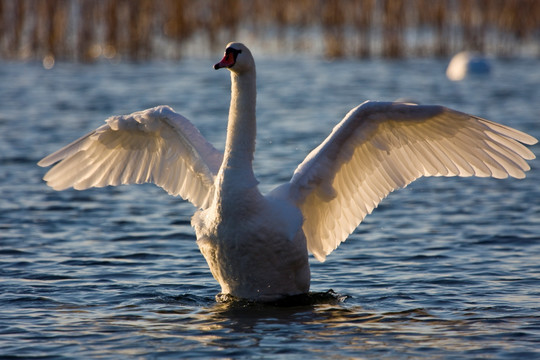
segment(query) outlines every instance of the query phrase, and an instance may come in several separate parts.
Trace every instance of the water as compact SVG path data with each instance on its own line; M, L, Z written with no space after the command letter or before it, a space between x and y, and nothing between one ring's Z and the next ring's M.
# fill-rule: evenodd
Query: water
M191 119L219 149L223 146L229 95L228 73L210 69L217 57L172 63L75 65L59 63L50 71L32 63L2 63L0 69L0 353L5 358L43 359L100 358L306 358L467 358L526 359L540 358L540 160L531 161L533 169L525 180L434 178L420 180L386 199L324 264L312 259L312 292L325 292L332 288L342 299L326 298L309 305L284 307L215 302L219 289L196 245L190 222L193 206L151 185L55 192L40 180L46 170L36 166L37 160L100 125L107 116L126 113L165 103ZM367 99L391 100L403 97L424 103L438 103L508 124L540 138L540 74L537 60L495 61L493 76L452 83L444 79L445 62L433 60L365 61L328 62L303 58L259 58L259 126L255 168L264 190L289 179L295 167L349 109ZM540 155L538 144L532 150Z

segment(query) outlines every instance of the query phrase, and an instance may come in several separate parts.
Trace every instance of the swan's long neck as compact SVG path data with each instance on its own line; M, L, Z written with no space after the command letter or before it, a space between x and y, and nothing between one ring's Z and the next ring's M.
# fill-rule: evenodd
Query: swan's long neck
M253 171L252 163L255 149L256 129L256 77L255 68L253 71L237 74L231 71L231 98L224 158L221 169L223 178L221 180L223 186L229 186L249 188L254 187L257 183Z

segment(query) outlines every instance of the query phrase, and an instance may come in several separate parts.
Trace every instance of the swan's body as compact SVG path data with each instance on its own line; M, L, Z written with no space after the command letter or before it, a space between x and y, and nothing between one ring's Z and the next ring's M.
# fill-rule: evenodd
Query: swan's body
M223 59L215 68L227 67L231 72L232 93L225 151L221 153L208 143L190 122L165 105L128 115L109 118L103 126L40 161L38 165L47 166L59 161L43 178L56 190L72 187L78 189L121 184L153 182L173 195L179 195L199 208L192 220L198 244L223 292L237 297L264 301L308 292L310 280L308 251L322 262L391 191L405 186L421 176L485 176L522 178L529 167L525 160L533 159L535 155L520 143L535 144L536 139L517 130L476 117L438 106L420 106L408 104L367 102L350 111L324 142L311 152L295 171L290 182L280 186L265 196L259 192L252 167L256 130L255 111L256 89L254 60L249 50L242 44L230 43Z

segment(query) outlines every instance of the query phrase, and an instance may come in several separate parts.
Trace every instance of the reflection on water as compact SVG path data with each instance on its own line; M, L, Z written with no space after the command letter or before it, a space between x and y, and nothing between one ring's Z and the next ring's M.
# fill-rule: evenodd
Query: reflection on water
M161 355L174 357L183 352L195 357L215 355L249 357L258 354L264 355L289 354L306 355L310 353L314 356L335 353L342 357L354 357L365 353L371 356L400 357L404 354L433 357L464 356L487 356L504 353L511 357L517 354L533 356L535 349L528 347L528 330L516 329L535 320L529 317L510 317L506 315L490 318L481 317L482 310L470 309L459 318L446 319L425 309L420 308L397 312L380 312L366 309L361 306L346 303L290 307L279 307L264 305L205 302L199 299L177 297L164 303L154 302L143 306L135 305L121 307L114 309L119 313L99 316L99 311L90 312L73 309L58 309L60 318L54 331L58 340L65 339L67 333L73 341L82 342L86 338L100 348L91 351L122 355ZM196 303L199 310L193 310Z
M34 165L40 158L101 124L106 117L167 103L196 123L206 137L219 148L223 147L229 96L229 78L210 69L215 60L172 63L85 66L58 63L48 72L38 64L4 64L0 69L0 275L0 347L3 357L38 358L184 358L188 356L212 358L302 357L333 358L538 358L540 337L540 244L539 159L530 163L533 169L525 180L459 179L423 179L388 197L325 263L312 262L312 291L319 294L333 288L339 297L289 306L215 302L219 288L197 248L189 220L195 208L151 185L54 192L40 180L45 170ZM473 79L454 84L444 78L445 61L415 60L389 62L355 61L326 62L304 59L262 59L259 63L258 139L255 167L264 190L289 179L295 167L349 109L367 99L390 100L405 96L423 103L439 103L511 125L539 137L540 106L536 98L540 76L537 60L496 61L489 81Z

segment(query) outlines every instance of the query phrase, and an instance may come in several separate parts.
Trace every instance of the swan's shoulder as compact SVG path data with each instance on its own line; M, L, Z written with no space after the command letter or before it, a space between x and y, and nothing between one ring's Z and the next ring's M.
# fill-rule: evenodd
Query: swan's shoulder
M273 190L265 197L269 212L275 220L275 224L271 226L281 226L287 235L287 238L293 239L297 232L301 230L304 218L301 211L298 207L297 204L291 201L290 192L291 183L286 183L277 187Z

